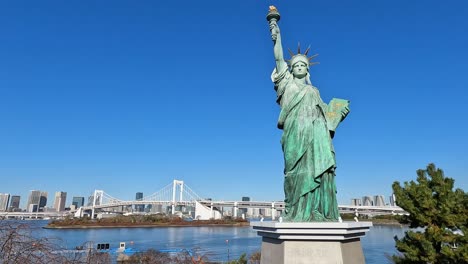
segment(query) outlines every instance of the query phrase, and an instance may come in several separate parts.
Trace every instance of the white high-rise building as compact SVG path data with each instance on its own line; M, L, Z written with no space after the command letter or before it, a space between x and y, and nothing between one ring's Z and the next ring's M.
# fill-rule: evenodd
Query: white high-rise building
M56 192L55 195L54 203L54 207L57 212L60 212L65 210L65 206L67 193L65 192Z
M364 196L362 200L362 205L365 206L373 206L373 204L372 197L370 196Z
M42 208L46 207L48 194L47 192L36 190L31 190L29 195L28 200L27 206L28 210L31 208L36 208L29 205L37 205L37 210L42 210Z
M351 205L354 206L360 206L362 205L361 200L362 199L354 198L352 199L351 200Z
M385 200L383 195L375 195L374 198L374 204L372 205L377 206L385 206Z
M392 206L396 206L396 199L395 194L393 194L388 198L390 198L389 202L390 200L390 205Z
M12 195L10 198L10 202L8 210L11 211L19 211L20 202L20 198L22 198L18 195Z
M4 212L7 211L9 202L10 194L6 193L0 193L0 211Z
M29 195L28 197L27 208L31 208L30 205L32 204L39 205L41 195L41 191L37 190L31 190Z

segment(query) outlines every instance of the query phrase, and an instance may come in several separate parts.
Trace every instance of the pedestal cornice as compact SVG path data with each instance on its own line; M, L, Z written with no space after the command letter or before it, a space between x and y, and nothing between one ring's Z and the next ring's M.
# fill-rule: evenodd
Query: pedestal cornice
M330 241L343 241L356 239L365 235L372 225L372 222L308 222L304 223L292 222L251 222L250 224L253 228L253 229L258 231L258 235L280 240L307 240Z

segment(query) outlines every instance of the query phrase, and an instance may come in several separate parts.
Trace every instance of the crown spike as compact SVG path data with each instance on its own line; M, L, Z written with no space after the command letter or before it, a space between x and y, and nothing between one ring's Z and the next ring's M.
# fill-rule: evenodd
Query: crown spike
M295 56L294 55L294 54L288 47L288 51L291 57Z
M309 57L308 58L309 61L311 62L313 58L317 57L318 55L319 54L315 54Z
M298 42L298 45L297 54L300 54L301 53L300 46L300 42Z
M304 53L305 56L307 56L311 46L309 45L305 52Z
M315 54L311 56L308 58L311 59L316 57L320 54Z

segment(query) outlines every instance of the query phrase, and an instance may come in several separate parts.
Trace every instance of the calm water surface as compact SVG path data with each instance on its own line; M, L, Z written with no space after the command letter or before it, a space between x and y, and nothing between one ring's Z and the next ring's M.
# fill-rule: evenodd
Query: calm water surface
M207 255L211 260L224 261L228 260L228 253L231 260L245 253L249 254L260 250L261 244L261 238L249 227L174 227L152 228L123 228L101 229L71 229L67 230L53 229L41 229L48 221L35 220L26 222L38 228L34 230L34 234L38 236L59 239L63 247L70 249L83 244L89 240L95 243L110 243L112 247L118 247L119 242L126 242L127 246L138 250L155 249L191 249L202 255ZM393 237L403 235L406 229L398 226L375 226L361 239L364 253L367 263L390 263L386 256L396 253Z

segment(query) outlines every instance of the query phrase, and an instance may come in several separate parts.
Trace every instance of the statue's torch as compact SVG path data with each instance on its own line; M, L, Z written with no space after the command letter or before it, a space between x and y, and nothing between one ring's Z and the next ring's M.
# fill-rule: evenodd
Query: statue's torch
M280 19L280 15L278 11L275 6L269 6L269 11L266 18L269 23L270 30L272 38L272 39L276 44L277 36L277 35L279 32L277 23Z
M274 6L269 6L269 11L266 18L270 25L274 22L276 22L280 20L280 15L276 7Z

